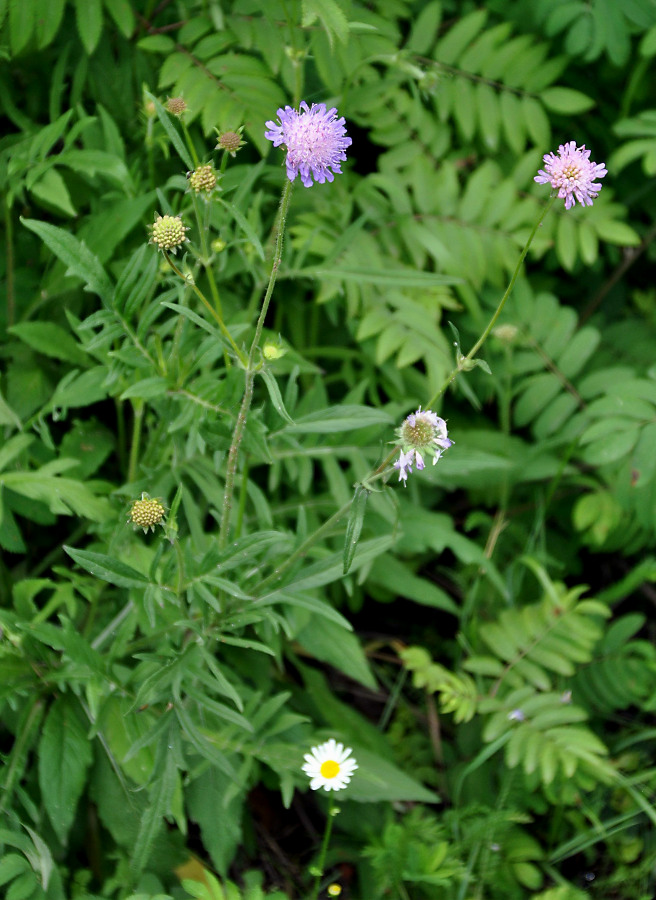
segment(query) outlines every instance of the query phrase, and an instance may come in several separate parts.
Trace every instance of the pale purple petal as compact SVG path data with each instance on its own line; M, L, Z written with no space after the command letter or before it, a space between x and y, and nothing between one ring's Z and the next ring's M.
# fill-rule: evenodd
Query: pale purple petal
M277 110L279 122L267 121L265 135L276 146L284 145L287 149L286 168L288 177L291 182L299 175L304 186L309 187L314 183L333 182L335 173L341 174L341 162L346 160L346 149L353 141L346 135L344 117L337 118L337 109L326 110L325 104L312 104L311 109L303 100L298 111L288 106Z
M545 166L533 179L540 184L549 183L557 192L557 196L565 201L565 209L571 209L577 199L582 206L591 206L602 186L593 182L597 179L603 177L608 173L605 165L589 161L590 151L583 145L578 148L574 140L558 147L558 157L552 152L543 156Z

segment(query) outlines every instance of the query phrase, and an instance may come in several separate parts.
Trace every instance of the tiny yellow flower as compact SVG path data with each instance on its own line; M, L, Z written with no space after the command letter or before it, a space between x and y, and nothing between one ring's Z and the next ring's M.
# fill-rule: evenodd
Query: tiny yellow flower
M327 888L327 892L328 896L335 897L340 896L342 892L342 889L340 885L336 883L332 883Z

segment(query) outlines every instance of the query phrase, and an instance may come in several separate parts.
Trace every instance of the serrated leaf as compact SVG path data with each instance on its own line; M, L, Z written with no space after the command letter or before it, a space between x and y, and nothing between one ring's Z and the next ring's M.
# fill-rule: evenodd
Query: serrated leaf
M90 361L88 357L70 334L53 322L23 322L8 328L9 333L13 334L33 349L45 355L72 363L76 365L87 365Z
M86 773L92 761L92 750L85 728L72 702L66 697L59 697L53 704L45 721L39 747L38 769L41 794L48 815L59 840L66 846L68 833L75 817L77 804L83 790L86 779Z
M98 294L104 301L108 301L112 291L112 284L99 260L89 249L86 245L64 229L38 220L20 218L21 223L40 237L52 252L69 267L66 274L78 277L85 283L87 289Z

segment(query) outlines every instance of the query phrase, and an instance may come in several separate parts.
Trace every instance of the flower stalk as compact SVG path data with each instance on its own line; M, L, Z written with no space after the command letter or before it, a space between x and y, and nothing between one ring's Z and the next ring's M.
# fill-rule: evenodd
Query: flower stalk
M228 455L222 513L219 535L219 547L225 547L228 539L239 449L242 441L252 400L255 376L257 371L256 360L263 329L281 260L285 226L293 184L289 181L284 185L275 226L275 244L269 279L257 322L255 332L245 364L245 383L243 396L236 422Z

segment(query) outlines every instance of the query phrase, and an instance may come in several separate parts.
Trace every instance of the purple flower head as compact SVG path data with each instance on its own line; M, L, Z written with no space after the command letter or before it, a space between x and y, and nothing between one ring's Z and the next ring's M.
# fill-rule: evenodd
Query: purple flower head
M516 708L509 712L507 718L511 721L523 722L525 719L525 714L520 708Z
M557 196L565 201L565 208L570 209L577 199L582 206L591 206L602 186L593 182L598 178L602 178L608 173L604 164L597 164L589 160L590 150L586 150L585 145L577 148L575 140L558 147L558 157L552 152L543 156L545 166L534 179L537 183L544 184L548 183L558 192Z
M411 472L414 464L419 472L425 468L424 455L432 456L434 465L439 460L443 452L452 446L453 442L448 438L446 422L435 413L430 410L424 410L420 407L417 411L408 415L396 432L401 444L401 454L393 466L399 469L399 480L407 481L407 475Z
M289 180L293 181L299 173L304 187L311 187L314 182L323 184L326 180L330 182L334 180L334 173L341 173L341 162L347 159L345 151L353 141L346 135L344 117L337 118L337 110L333 108L326 110L326 104L313 104L310 109L306 102L302 100L299 112L289 106L277 110L279 123L267 120L265 136L276 147L283 145L287 148L286 167Z

